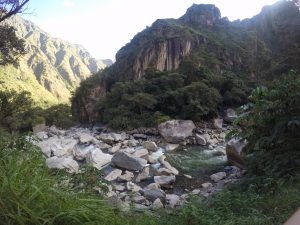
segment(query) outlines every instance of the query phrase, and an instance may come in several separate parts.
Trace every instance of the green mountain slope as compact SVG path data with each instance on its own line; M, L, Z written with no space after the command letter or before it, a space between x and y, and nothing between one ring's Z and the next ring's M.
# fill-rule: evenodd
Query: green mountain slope
M83 80L87 78L92 74L106 67L111 62L94 59L82 46L71 44L60 39L54 38L39 28L32 22L25 20L18 16L15 16L7 21L8 24L16 28L17 35L26 40L27 54L20 58L18 67L9 66L1 68L0 81L1 88L7 88L19 90L27 90L31 92L36 100L42 103L68 102L72 92L79 84Z
M124 106L124 114L132 112L128 102L132 103L142 93L148 94L144 98L151 98L159 101L146 110L150 115L157 111L161 112L160 101L158 97L160 93L153 91L153 84L157 89L161 84L153 78L153 73L147 73L147 69L151 68L160 72L155 76L167 76L168 82L165 86L159 87L162 93L167 85L171 85L177 80L169 74L173 72L182 74L184 82L173 89L171 94L179 102L178 106L186 106L190 111L190 115L202 109L205 104L198 101L202 96L198 91L198 86L210 90L218 91L221 98L221 107L227 107L234 103L241 103L246 91L259 84L267 83L271 80L292 69L299 70L300 22L300 11L293 1L282 0L273 5L264 7L261 13L251 19L231 22L226 18L222 18L219 9L213 5L192 5L183 16L178 19L162 19L155 21L152 25L136 35L132 41L119 50L116 56L116 62L109 68L88 79L77 91L73 99L73 109L80 119L86 121L93 121L105 117L104 113L109 113L114 107ZM188 118L185 109L181 109L181 116L174 112L167 111L167 116ZM187 95L187 91L194 92L194 99ZM121 89L119 82L127 82ZM122 110L115 110L116 115ZM136 111L140 115L144 113ZM138 118L134 114L132 118ZM120 92L119 97L115 95ZM197 84L193 82L202 82Z

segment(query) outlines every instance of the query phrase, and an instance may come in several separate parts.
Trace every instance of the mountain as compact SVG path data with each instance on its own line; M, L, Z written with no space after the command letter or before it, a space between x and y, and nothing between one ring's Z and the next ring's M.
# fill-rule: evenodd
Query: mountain
M27 54L19 59L19 66L15 67L10 65L0 69L0 84L2 88L7 88L19 90L26 90L32 93L34 99L39 102L49 104L60 102L68 102L72 92L79 85L81 81L87 78L93 73L97 72L112 64L111 60L95 60L82 46L69 43L63 40L57 38L53 38L47 33L33 23L18 16L14 16L5 22L9 25L14 26L18 37L25 39L26 42Z
M243 98L239 94L244 95L238 86L230 88L231 83L244 83L246 91L259 84L266 84L271 80L292 69L299 71L300 51L300 11L293 1L282 0L270 6L265 6L259 14L250 19L240 20L231 22L226 18L222 18L220 11L215 5L193 4L182 17L175 19L159 19L134 37L131 42L120 49L116 55L116 62L109 68L83 82L72 101L74 113L83 121L93 121L103 117L104 109L108 103L106 96L111 97L114 93L110 93L113 89L120 86L119 82L149 81L147 71L151 68L157 71L183 73L186 87L192 85L194 81L205 83L205 85L218 91L222 99L223 107L226 107L228 96L232 99L236 98ZM144 86L149 98L154 93L148 90L148 86ZM153 107L153 113L160 109L157 104ZM118 105L125 101L123 97L118 99ZM130 112L125 103L126 113ZM223 81L229 77L232 81ZM129 94L120 92L120 95ZM193 98L193 102L198 100ZM243 101L234 101L241 103ZM202 107L198 104L198 108Z

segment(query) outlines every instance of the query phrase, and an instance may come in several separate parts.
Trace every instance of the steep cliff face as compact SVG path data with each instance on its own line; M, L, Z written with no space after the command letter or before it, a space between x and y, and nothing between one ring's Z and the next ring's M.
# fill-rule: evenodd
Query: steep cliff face
M206 69L216 76L222 76L229 73L240 77L250 84L265 81L289 70L299 68L300 13L298 7L291 1L282 0L271 6L264 8L261 13L251 19L231 22L226 18L221 18L220 10L213 5L192 5L183 16L178 19L160 19L135 36L132 41L119 50L116 56L116 62L109 68L98 74L99 82L95 82L89 86L90 92L95 89L104 94L117 82L136 80L144 78L146 68L153 68L160 71L178 71L184 61L189 60L199 67ZM81 117L93 120L93 114L88 114ZM79 93L74 99L79 98L83 99ZM84 99L90 99L86 95Z
M29 21L22 19L21 17L15 16L7 21L8 24L16 28L17 35L26 41L27 54L21 58L20 57L19 65L16 69L16 74L12 74L9 76L16 76L16 81L20 75L24 79L36 79L37 83L41 86L39 89L46 89L45 91L52 95L51 102L55 99L58 101L68 102L70 97L70 92L78 86L80 82L88 77L92 74L106 67L106 65L103 61L94 59L82 46L74 45L60 39L53 38L48 34ZM8 71L12 70L11 66L8 66L4 71L8 72ZM39 94L34 92L34 88L32 88L33 95L37 95ZM1 85L5 87L5 80L3 80L4 84ZM9 88L15 88L11 84ZM21 89L20 87L15 89Z

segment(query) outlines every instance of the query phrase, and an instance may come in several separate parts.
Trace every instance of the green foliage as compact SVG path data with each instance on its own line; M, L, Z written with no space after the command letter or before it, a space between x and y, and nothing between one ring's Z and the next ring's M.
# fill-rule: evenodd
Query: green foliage
M28 129L31 125L33 117L32 118L33 107L33 103L30 96L30 92L22 92L18 94L14 91L0 91L0 127L7 129L11 132L24 129Z
M16 35L15 30L15 28L5 25L1 26L0 27L0 65L4 65L11 64L17 65L18 59L20 56L25 54L26 52L25 47L25 43L23 39L19 39Z
M285 177L294 176L300 172L300 114L300 81L298 73L292 71L288 74L283 76L280 80L274 81L273 85L269 88L263 87L259 87L253 91L251 96L249 97L250 103L243 107L243 115L236 123L243 125L242 137L247 139L249 143L247 146L248 152L248 171L258 176L281 177Z
M43 110L42 115L45 119L46 125L50 125L48 126L54 125L63 129L68 128L75 125L75 122L73 117L72 116L71 112L71 108L69 105L65 104L57 104L59 105L55 105Z

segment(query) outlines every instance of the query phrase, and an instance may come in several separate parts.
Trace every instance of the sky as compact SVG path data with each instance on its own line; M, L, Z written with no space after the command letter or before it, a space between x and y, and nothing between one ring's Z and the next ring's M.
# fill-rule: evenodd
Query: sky
M232 21L238 19L250 18L259 13L264 5L269 5L274 3L279 0L30 0L25 14L21 16L32 21L49 34L54 37L61 38L72 43L82 45L91 53L93 57L100 59L110 59L114 60L116 52L133 38L135 34L141 31L152 24L156 19L169 18L178 18L183 15L186 11L193 3L200 4L214 4L220 9L222 17L227 17Z

